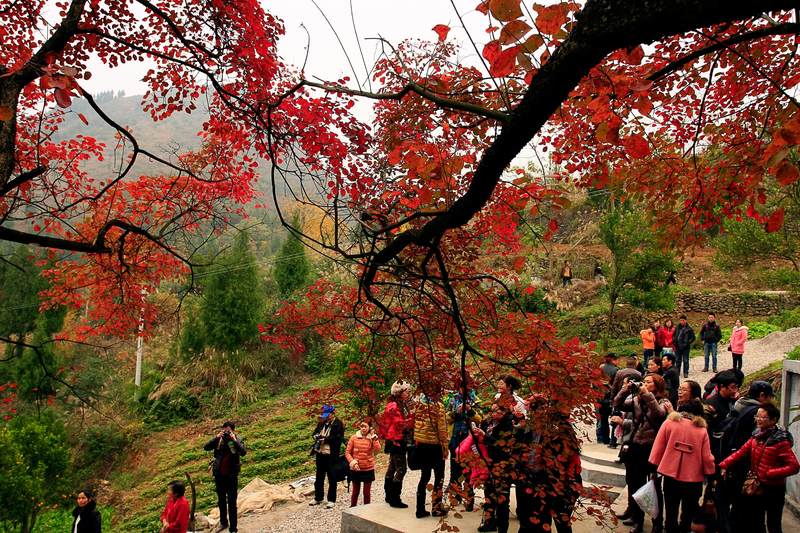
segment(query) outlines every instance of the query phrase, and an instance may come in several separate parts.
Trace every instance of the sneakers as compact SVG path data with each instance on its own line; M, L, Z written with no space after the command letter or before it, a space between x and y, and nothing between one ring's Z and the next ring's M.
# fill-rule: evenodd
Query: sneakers
M320 505L323 503L320 499L320 501L316 500L312 500L309 504L309 506L315 506Z
M330 501L325 504L325 509L333 509L335 505L335 503Z

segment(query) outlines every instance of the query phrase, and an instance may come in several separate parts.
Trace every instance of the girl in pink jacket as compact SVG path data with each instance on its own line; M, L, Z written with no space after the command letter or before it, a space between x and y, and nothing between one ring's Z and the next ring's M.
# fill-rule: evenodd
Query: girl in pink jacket
M748 328L742 324L741 320L737 319L731 333L730 344L729 348L732 354L733 368L741 370L742 366L742 357L744 353L745 346L748 336Z
M658 472L664 476L663 491L664 497L666 533L670 533L689 530L692 518L698 510L698 502L702 493L704 477L715 473L714 457L711 453L707 426L703 416L703 407L699 400L693 399L681 405L681 412L672 412L659 430L648 461L656 466ZM680 524L678 520L679 507L681 511Z

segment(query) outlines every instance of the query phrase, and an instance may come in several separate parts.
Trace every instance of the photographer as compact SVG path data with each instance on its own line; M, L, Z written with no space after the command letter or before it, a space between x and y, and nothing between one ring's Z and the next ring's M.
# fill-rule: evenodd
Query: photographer
M214 452L214 459L212 467L220 513L220 524L214 529L216 533L228 528L230 533L238 532L237 523L237 510L238 476L240 469L240 457L246 455L246 449L242 440L236 435L234 422L226 421L222 426L221 431L204 446L205 450Z
M621 453L626 470L626 482L628 486L628 508L618 517L624 520L624 524L632 526L631 533L642 533L644 525L644 513L633 499L633 494L646 483L649 475L655 475L655 467L649 463L649 457L658 431L672 407L667 397L666 386L663 378L656 374L648 374L642 382L630 380L621 390L615 399L615 403L623 411L632 412L633 434L631 441ZM661 512L659 518L653 520L653 531L662 531ZM613 417L612 421L618 424L623 422L620 417Z
M325 404L316 427L312 435L314 442L312 446L311 455L315 456L316 467L315 488L315 499L310 503L311 507L323 503L325 477L328 476L328 488L326 509L333 509L337 495L337 483L333 468L339 458L341 445L344 438L344 425L334 414L335 406Z

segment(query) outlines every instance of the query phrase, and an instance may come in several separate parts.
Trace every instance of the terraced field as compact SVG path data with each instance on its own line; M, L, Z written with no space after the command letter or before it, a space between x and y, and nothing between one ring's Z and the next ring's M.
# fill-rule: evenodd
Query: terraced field
M112 478L112 488L121 496L115 516L119 518L112 531L126 531L149 532L158 530L158 517L163 507L166 484L173 479L185 479L184 472L188 472L195 481L197 493L197 511L206 513L216 504L213 480L207 469L212 454L201 449L222 420L204 424L205 428L184 426L164 434L150 436L127 467ZM313 472L313 464L308 454L314 423L296 405L296 396L267 402L246 416L238 418L237 432L245 438L248 454L243 460L240 478L240 488L257 476L272 484L298 478Z

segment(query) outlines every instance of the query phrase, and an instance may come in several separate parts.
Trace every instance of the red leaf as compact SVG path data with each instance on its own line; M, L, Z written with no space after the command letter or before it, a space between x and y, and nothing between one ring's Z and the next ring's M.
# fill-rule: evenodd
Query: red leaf
M0 106L0 121L8 121L12 119L14 115L13 110L8 106Z
M779 184L785 187L794 183L800 179L800 170L798 170L797 166L787 161L783 161L776 173L775 176Z
M500 33L499 42L504 45L514 44L522 41L527 33L531 30L531 27L525 22L521 20L512 20L503 27Z
M781 207L774 212L767 220L765 228L768 233L776 232L782 228L784 221L784 208Z
M520 7L521 0L489 0L488 6L491 13L495 18L501 21L508 21L516 19L522 16L522 11Z
M69 91L60 88L56 88L54 92L56 101L59 106L63 108L67 108L71 106L72 100Z
M495 40L488 43L483 47L482 55L485 59L491 63L493 63L501 51L501 47L498 41Z
M627 154L632 158L637 159L645 157L651 153L649 143L640 135L636 134L623 138L621 142Z
M498 77L504 77L510 75L514 70L516 63L516 57L520 47L516 46L507 49L499 53L493 62L490 62L490 67L489 72L491 76Z
M544 6L537 4L533 6L538 15L535 22L539 31L545 34L553 35L559 32L562 26L567 22L569 10L574 6L574 3L560 3L550 6Z
M81 113L78 113L78 116L81 121L86 125L88 125L88 121L85 116Z
M477 11L485 15L488 14L488 10L489 8L488 4L488 0L485 0L480 2L476 8Z
M444 41L447 37L450 30L449 26L441 24L438 24L431 29L438 35L439 41Z

